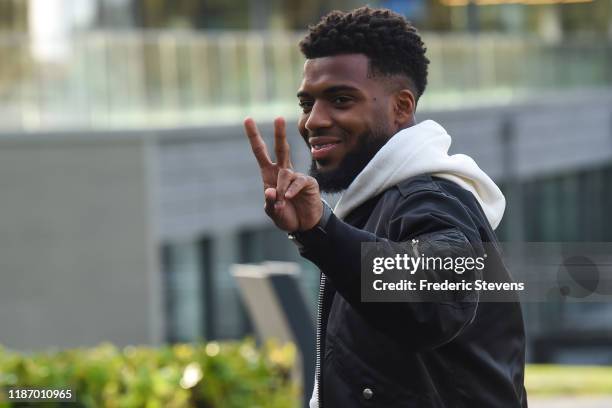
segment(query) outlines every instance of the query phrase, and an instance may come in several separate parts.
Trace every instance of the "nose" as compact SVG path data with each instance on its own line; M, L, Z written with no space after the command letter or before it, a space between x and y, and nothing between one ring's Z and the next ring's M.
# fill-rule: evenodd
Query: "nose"
M310 132L315 132L320 129L327 128L332 126L332 119L324 103L320 101L315 101L309 113L305 123L305 128Z

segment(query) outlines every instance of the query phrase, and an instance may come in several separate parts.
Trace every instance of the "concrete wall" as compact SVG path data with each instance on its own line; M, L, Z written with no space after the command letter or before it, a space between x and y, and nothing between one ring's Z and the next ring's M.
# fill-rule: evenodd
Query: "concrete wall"
M155 224L151 210L150 149L143 139L92 138L81 135L66 137L55 135L26 136L1 138L0 146L0 345L25 350L56 346L66 347L95 345L106 339L119 345L159 342L162 334L158 263L153 229Z

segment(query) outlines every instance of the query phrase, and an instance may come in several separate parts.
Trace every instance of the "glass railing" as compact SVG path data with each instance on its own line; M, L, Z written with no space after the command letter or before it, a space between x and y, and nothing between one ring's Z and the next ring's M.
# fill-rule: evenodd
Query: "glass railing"
M300 82L303 59L296 45L304 33L270 32L115 31L78 33L59 44L47 41L46 46L56 46L54 59L40 59L40 46L26 36L0 34L0 129L30 130L64 128L168 127L234 123L247 114L263 118L279 115L294 117L299 113L295 94ZM439 35L427 33L423 37L428 46L428 56L431 61L428 88L420 104L420 109L459 108L467 105L500 104L548 90L612 85L612 45L587 42L569 42L553 45L531 38L508 37L499 35Z

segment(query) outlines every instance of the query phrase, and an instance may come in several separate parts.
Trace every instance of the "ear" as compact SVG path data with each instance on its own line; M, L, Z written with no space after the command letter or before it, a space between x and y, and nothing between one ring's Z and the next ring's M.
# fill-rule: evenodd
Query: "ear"
M416 101L413 92L406 88L404 88L396 92L393 103L394 103L394 121L398 129L401 129L407 126L414 124L415 118Z

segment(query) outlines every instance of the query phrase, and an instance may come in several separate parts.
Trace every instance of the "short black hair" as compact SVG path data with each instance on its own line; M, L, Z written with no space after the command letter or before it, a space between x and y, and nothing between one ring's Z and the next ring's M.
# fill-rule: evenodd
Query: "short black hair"
M386 76L403 75L413 83L416 100L423 94L427 84L427 70L429 62L425 55L426 48L415 27L401 15L387 9L377 9L364 6L349 12L333 11L322 17L319 23L309 27L309 32L299 44L302 54L309 59L352 53L365 54L370 60L369 74Z

